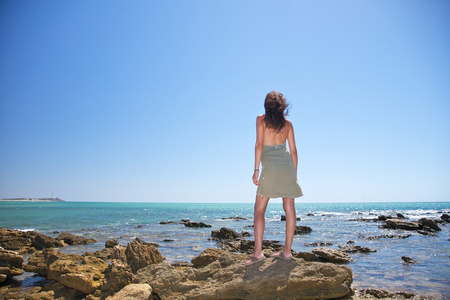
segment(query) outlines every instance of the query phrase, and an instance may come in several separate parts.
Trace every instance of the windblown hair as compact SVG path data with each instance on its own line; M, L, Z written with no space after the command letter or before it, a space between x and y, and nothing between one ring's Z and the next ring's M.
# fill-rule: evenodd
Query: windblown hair
M266 95L264 106L265 108L265 113L264 122L267 128L273 129L274 131L278 133L283 130L286 124L285 116L287 116L289 111L289 104L286 100L283 94L276 91L272 91Z

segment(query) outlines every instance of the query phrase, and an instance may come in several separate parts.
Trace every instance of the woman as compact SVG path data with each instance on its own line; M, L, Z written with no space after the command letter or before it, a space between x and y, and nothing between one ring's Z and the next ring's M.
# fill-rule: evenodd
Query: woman
M268 93L265 99L265 115L258 116L256 124L257 130L257 134L255 148L255 165L254 172L252 177L254 184L258 186L254 210L254 228L255 250L249 261L245 262L247 266L260 262L265 258L262 252L262 245L265 223L265 213L268 202L270 198L277 198L281 197L283 200L283 207L286 214L286 236L284 248L281 252L273 254L274 257L285 259L292 259L291 249L296 223L296 214L294 202L294 198L302 196L302 191L297 181L297 164L298 160L293 127L292 123L285 118L288 111L288 104L282 93L273 91ZM286 140L288 141L290 152L286 149ZM261 162L262 164L262 171L260 176L259 168Z

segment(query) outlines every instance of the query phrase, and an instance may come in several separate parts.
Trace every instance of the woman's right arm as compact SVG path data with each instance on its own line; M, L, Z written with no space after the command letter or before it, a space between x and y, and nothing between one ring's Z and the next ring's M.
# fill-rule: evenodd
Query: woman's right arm
M257 117L256 126L256 131L257 131L255 147L255 159L254 170L252 178L255 185L259 185L259 167L260 165L263 146L264 127L263 120L264 116L259 116Z

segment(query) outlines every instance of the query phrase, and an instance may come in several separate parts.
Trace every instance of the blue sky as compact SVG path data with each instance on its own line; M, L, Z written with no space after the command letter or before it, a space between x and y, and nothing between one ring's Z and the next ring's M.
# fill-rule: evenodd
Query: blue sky
M411 0L377 1L46 1L1 0L0 5L0 197L48 197L52 194L69 201L227 202L253 202L256 189L251 180L253 170L256 115L264 113L263 104L266 93L274 89L283 92L292 105L289 118L294 125L299 157L298 177L305 196L297 200L305 202L450 201L450 3L446 0L420 1Z

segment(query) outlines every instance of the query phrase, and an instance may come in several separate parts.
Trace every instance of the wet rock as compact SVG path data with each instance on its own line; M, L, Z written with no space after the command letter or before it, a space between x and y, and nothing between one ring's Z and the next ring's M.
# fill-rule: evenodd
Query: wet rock
M137 238L132 242L128 243L126 248L125 253L127 260L128 265L130 266L133 273L140 269L149 265L158 263L162 262L165 258L161 255L159 251L155 246L144 242Z
M403 214L399 213L396 214L397 218L401 219L405 219L405 216Z
M162 225L173 224L179 224L179 222L171 221L162 221L158 223Z
M112 238L108 240L105 244L105 248L113 248L117 245L119 245L119 243L114 239Z
M355 291L355 297L353 298L360 299L415 299L416 295L411 293L405 292L391 292L379 289L364 289L360 290ZM418 298L421 299L423 298Z
M234 220L238 221L243 220L247 220L247 218L243 217L235 216L237 217L226 217L221 219L224 220Z
M22 267L23 263L23 257L16 252L10 250L0 249L0 282L4 282L8 278L19 275L23 273Z
M386 228L393 229L415 230L419 230L420 229L420 225L416 222L400 220L401 219L387 219L386 222Z
M370 236L366 238L369 240L374 240L384 238L399 239L403 239L407 238L411 236L411 234L394 235L390 234L392 235L388 235Z
M143 225L138 225L138 226L134 228L139 229L143 227Z
M243 237L241 235L232 229L226 228L227 227L223 227L219 229L221 230L215 230L211 232L211 236L215 239L219 240L220 241L230 240L234 240L238 238Z
M306 252L299 252L294 256L297 258L301 258L305 260L306 261L317 261L317 257L314 253Z
M377 252L377 250L366 247L354 245L344 245L346 246L339 245L340 250L344 252L351 253L356 253L356 252L360 253L364 253Z
M419 224L422 225L424 230L430 231L428 228L432 229L434 231L441 231L441 228L438 226L436 221L429 219L425 218L421 218L419 221Z
M182 268L177 268L165 263L148 266L138 271L133 278L133 283L147 283L164 299L268 299L269 294L271 299L327 299L341 297L351 293L352 273L350 268L326 263L314 262L306 262L302 259L296 259L288 261L273 258L269 258L257 265L245 267L244 263L248 259L248 255L226 253L228 252L216 249L212 250L207 249L208 263L201 263L202 267L192 268L188 267Z
M163 242L172 242L175 240L173 239L163 239Z
M196 222L188 221L190 222L186 222L183 224L187 227L196 228L208 228L213 226L211 225L209 225L202 222Z
M62 232L57 238L56 236L56 240L63 241L67 244L70 245L83 245L87 244L96 243L96 240L91 238L86 238L78 236L75 235L68 232Z
M307 234L313 231L312 230L310 227L306 226L296 226L295 230L294 235L298 235Z
M403 256L401 257L403 261L404 262L408 264L413 264L417 263L416 261L411 258L406 256Z
M389 215L388 216L382 215L381 215L377 217L379 219L377 220L384 221L385 221L389 219L392 219L393 217Z
M306 214L306 216L314 216L314 214L313 213L310 213Z
M286 221L286 216L285 215L281 215L281 221ZM296 221L301 221L301 218L300 217L296 217Z
M106 300L124 300L122 299L146 300L150 299L151 293L152 293L152 289L150 285L148 284L129 284L112 296L106 298Z
M323 248L316 248L312 250L313 253L327 261L334 263L348 263L353 261L351 257L347 254L342 251L334 249L329 248L325 248L321 247Z
M326 242L322 242L318 241L320 242L306 243L304 243L304 246L318 247L331 246L334 244Z
M430 236L437 236L436 232L435 234L434 232L436 231L432 229L427 226L425 226L424 225L423 230L417 230L418 233L423 235Z
M447 223L449 223L450 221L450 216L447 214L442 214L440 218L442 220Z

